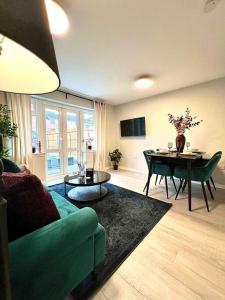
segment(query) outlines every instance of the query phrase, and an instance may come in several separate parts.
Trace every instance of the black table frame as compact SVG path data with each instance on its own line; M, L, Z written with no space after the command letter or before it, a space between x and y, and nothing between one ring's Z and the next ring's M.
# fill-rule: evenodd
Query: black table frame
M66 188L67 185L73 186L74 188L76 187L80 187L95 186L99 185L99 200L102 199L102 184L106 183L107 182L111 179L111 175L109 173L105 172L103 173L107 173L109 176L109 178L108 179L97 182L93 182L90 178L90 182L85 181L87 182L77 184L72 182L67 181L66 179L67 177L69 178L71 177L70 176L66 176L64 178L64 190L65 196L68 196ZM94 171L94 173L99 172L104 172L102 171ZM76 177L75 176L71 176L72 177ZM82 177L81 175L80 177Z
M157 153L148 154L151 158L149 168L151 171L153 162L165 163L173 165L179 164L184 165L186 165L187 169L188 179L188 208L190 212L192 210L191 203L192 194L191 191L191 174L192 164L196 163L197 161L202 159L202 155L188 156L181 155L178 153L173 153L163 154ZM146 194L147 197L149 193L149 191L150 179L153 174L149 171L148 176Z

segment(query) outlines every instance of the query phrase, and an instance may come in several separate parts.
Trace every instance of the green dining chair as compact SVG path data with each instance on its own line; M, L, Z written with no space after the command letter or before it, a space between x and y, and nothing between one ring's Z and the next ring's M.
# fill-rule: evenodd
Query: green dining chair
M192 170L191 171L191 180L201 182L201 184L205 201L208 212L209 212L209 208L208 203L207 196L205 188L205 182L209 190L210 194L213 200L213 195L211 189L210 183L209 181L222 156L222 152L220 151L219 151L212 156L210 160L206 161L208 162L202 166L196 165L198 166L193 166ZM182 179L175 198L176 200L178 196L183 184L184 180L188 181L188 173L186 168L182 166L176 166L174 170L174 177Z
M202 159L196 162L197 167L198 166L203 166L207 164L209 160L210 159ZM216 187L212 176L210 177L210 181L215 191L216 191ZM184 180L183 182L182 191L183 193L187 185L187 180ZM213 194L211 193L211 189L208 188L211 196L212 200L214 200ZM217 152L212 156L218 155L216 154L221 154L222 156L222 151L219 151Z
M168 186L167 177L170 177L173 183L175 190L176 191L177 191L175 183L173 176L173 171L170 165L162 163L156 162L158 163L154 162L152 165L152 169L150 170L151 155L150 157L149 154L152 154L156 152L153 150L144 150L143 153L148 167L148 171L152 174L155 174L156 176L156 182L154 183L157 183L158 176L161 176L160 182L162 178L162 175L165 179L165 182L167 198L168 200ZM151 180L147 181L144 190L147 189L145 188L149 189L150 181Z

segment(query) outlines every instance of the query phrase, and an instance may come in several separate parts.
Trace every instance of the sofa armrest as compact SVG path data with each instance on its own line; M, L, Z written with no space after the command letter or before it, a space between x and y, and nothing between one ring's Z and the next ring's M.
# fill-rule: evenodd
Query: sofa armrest
M79 245L93 235L97 227L98 221L97 216L94 210L90 208L84 208L71 214L67 217L56 221L16 240L9 244L10 262L11 267L14 272L14 268L19 269L24 272L28 271L34 265L45 262L51 262L53 256L62 255L66 252L69 253L75 249Z

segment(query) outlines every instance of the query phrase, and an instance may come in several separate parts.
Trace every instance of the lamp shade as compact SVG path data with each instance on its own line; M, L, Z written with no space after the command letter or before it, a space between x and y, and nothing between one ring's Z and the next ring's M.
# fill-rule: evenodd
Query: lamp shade
M38 94L47 93L56 90L59 86L60 82L54 47L49 27L48 17L44 0L1 0L0 3L0 90L10 92L28 94Z

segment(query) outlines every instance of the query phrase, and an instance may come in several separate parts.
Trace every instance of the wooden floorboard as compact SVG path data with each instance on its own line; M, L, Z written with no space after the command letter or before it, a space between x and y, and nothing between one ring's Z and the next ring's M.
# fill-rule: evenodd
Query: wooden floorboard
M112 276L92 298L94 300L107 300L141 299L160 300L195 300L205 299L208 300L225 300L225 190L218 189L215 193L215 201L209 200L210 208L210 213L207 212L202 194L201 187L195 183L193 186L193 212L187 211L187 193L181 193L177 200L174 200L175 191L171 183L169 185L169 193L170 197L167 201L164 184L155 187L153 178L150 192L150 196L154 198L174 204L170 210L161 220ZM142 174L120 170L118 171L111 171L112 178L111 183L142 193L146 180L146 176Z

